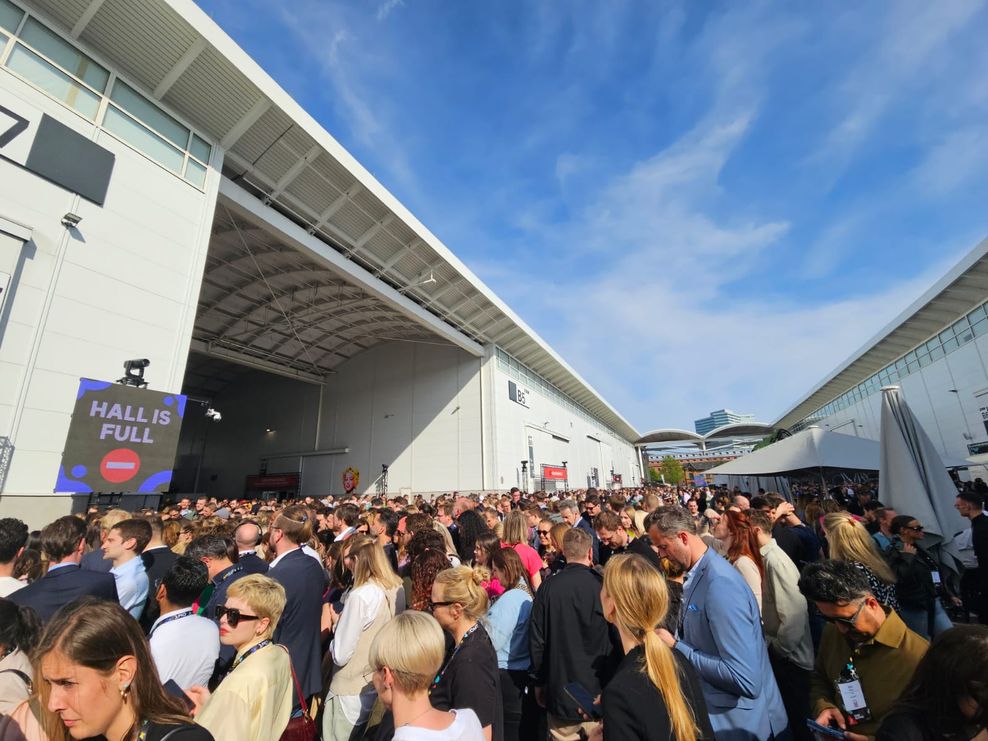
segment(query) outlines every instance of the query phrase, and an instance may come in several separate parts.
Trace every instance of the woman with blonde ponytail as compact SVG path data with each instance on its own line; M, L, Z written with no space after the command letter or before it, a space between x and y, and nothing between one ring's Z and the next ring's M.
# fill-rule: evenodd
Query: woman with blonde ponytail
M619 554L611 557L605 567L601 599L605 619L617 628L625 655L612 679L604 689L601 702L603 713L603 738L624 741L693 741L714 738L698 678L695 671L682 655L668 647L655 633L655 627L661 625L668 609L669 599L664 577L642 557L636 554Z

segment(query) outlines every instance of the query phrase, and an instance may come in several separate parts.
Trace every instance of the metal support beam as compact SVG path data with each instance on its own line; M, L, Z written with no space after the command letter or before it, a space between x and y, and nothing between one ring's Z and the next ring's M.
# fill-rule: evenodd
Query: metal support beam
M219 143L220 149L229 150L243 135L252 126L264 115L271 106L271 101L266 98L260 98L244 115L223 137Z
M91 0L91 1L69 33L73 39L77 39L85 29L104 3L104 0Z
M323 149L318 145L314 145L305 155L294 163L276 184L274 188L268 197L272 200L276 200L292 182L302 173L306 166L318 156Z
M153 92L153 97L160 100L195 60L207 47L207 41L202 37L198 37L156 87Z

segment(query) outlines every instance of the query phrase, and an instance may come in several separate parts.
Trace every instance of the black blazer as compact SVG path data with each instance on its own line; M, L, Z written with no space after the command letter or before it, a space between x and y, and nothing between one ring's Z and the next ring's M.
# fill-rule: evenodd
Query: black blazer
M20 606L27 606L36 610L42 621L47 622L59 608L80 597L91 596L117 602L118 596L113 575L82 569L77 565L72 564L51 570L40 579L12 593L8 598Z
M148 632L155 621L161 615L155 596L164 576L176 561L179 556L166 546L162 546L146 550L140 555L145 568L149 583L148 596L146 604L139 622L146 633Z
M644 648L639 646L624 656L614 676L604 689L601 700L606 737L628 741L666 741L672 737L672 729L667 708L662 695L643 670ZM672 654L678 666L681 684L681 694L693 712L699 732L697 739L713 741L714 737L702 691L696 671L689 662L680 652L673 650Z
M238 563L243 569L245 575L255 574L266 575L269 569L269 564L254 553L240 555Z
M279 582L285 588L287 600L285 609L274 634L274 640L288 648L291 660L304 695L308 697L321 693L322 688L320 647L322 596L325 586L324 571L315 559L307 555L300 548L289 552L268 572L268 576Z
M567 723L580 723L582 718L576 705L564 690L566 684L577 681L595 697L613 674L618 658L619 646L617 634L605 620L600 600L602 577L598 572L582 564L570 563L557 573L544 581L536 594L532 607L529 626L529 642L534 684L545 687L548 712Z

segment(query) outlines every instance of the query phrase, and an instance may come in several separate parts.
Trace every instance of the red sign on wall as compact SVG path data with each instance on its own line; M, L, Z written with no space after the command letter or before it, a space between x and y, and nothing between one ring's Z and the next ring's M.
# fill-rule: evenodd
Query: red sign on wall
M300 482L300 474L296 473L282 474L250 475L246 476L246 489L248 492L255 491L282 491L297 490Z
M553 480L564 481L568 479L568 469L563 467L544 465L542 467L542 478L549 480Z

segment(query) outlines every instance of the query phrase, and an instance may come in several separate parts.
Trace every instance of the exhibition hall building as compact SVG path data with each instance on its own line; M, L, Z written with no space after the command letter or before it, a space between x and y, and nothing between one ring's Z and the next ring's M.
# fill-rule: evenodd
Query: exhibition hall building
M643 474L634 443L641 435L190 0L0 0L0 512L42 523L87 499L112 492L199 493L220 496L319 496L346 491L398 494L636 485ZM173 470L150 471L146 450L156 445L174 459Z

